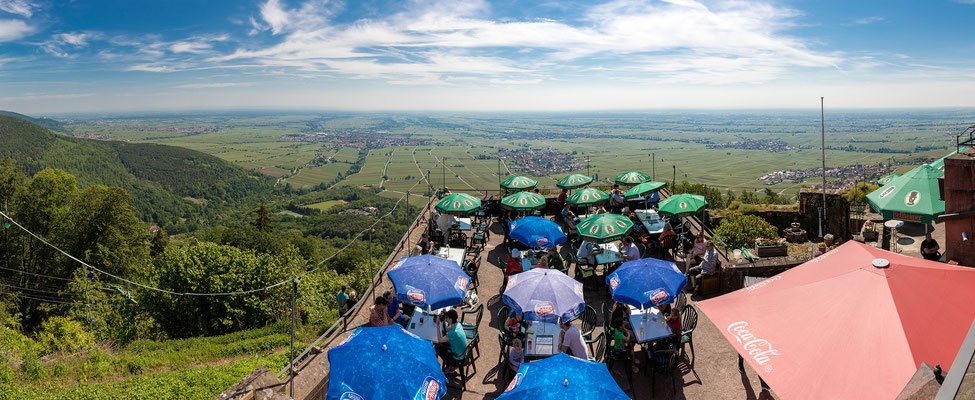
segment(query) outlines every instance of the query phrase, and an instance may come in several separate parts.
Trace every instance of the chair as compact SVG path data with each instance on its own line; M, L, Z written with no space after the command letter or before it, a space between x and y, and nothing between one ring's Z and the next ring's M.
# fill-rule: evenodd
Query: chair
M647 246L642 243L638 242L637 241L636 245L639 250L640 254L640 258L643 258L647 256Z
M698 320L698 313L696 309L693 305L688 305L681 310L682 319L682 329L680 341L682 354L684 351L684 344L686 343L690 344L691 349L691 353L693 356L694 352L692 337L692 334L696 327Z
M477 246L482 248L486 246L487 240L486 234L482 231L476 231L472 233L470 241L470 247L474 247Z
M590 354L592 354L592 358L590 361L598 362L602 362L604 357L605 349L605 334L606 333L602 332L593 339L585 339L586 343L589 348ZM597 346L594 351L593 345Z
M582 313L580 314L579 319L581 323L583 338L590 339L592 334L596 327L597 319L597 315L595 310L590 306L586 305Z
M510 370L509 366L509 362L508 355L509 351L510 343L506 343L506 341L502 334L499 334L498 338L500 349L499 358L498 360L499 376L503 378L507 376Z
M613 329L606 329L605 334L605 345L606 352L605 356L607 367L611 372L616 361L625 361L627 374L630 385L632 388L632 359L630 351L624 347L620 351L616 351L611 342L612 341ZM604 326L608 326L607 322Z
M602 310L604 325L608 325L611 318L612 313L612 309L606 305L608 304L603 302L602 306Z
M676 239L677 235L669 235L662 238L659 249L662 256L668 253L672 253L671 256L676 256L676 250L679 244Z
M648 364L644 370L645 376L648 371L652 369L654 373L650 378L652 386L651 398L655 396L655 375L658 373L670 373L673 390L676 396L676 385L673 374L676 365L677 355L676 357L677 349L671 348L653 351L648 349Z
M678 295L675 301L674 309L678 312L682 311L686 305L687 303L687 298L685 292L682 290Z
M471 288L477 288L479 285L479 281L478 274L481 262L481 258L479 257L472 260L468 260L465 270L471 278Z
M476 375L476 363L474 362L473 351L475 343L469 342L462 355L462 359L457 361L458 365L458 372L462 381L461 389L466 391L466 385L468 378L468 366L473 368L472 375ZM446 360L443 364L446 365Z
M588 260L583 261L576 256L575 253L570 253L569 258L569 262L575 265L575 272L574 279L585 284L585 281L591 280L594 281L598 279L598 277L595 272L595 268L588 265Z
M478 358L480 356L479 345L478 328L483 314L484 304L479 304L476 309L469 311L462 311L461 314L460 323L464 330L468 340L471 341L475 348L477 356ZM469 315L474 315L474 323L465 322L465 318Z

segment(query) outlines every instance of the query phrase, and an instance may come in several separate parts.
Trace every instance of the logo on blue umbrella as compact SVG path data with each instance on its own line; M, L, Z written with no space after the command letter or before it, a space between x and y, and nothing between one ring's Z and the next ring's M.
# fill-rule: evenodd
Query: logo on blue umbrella
M524 376L524 372L518 372L509 384L505 391L505 392L509 392L513 390L518 386L520 385L523 380ZM524 369L527 369L527 366L525 366Z
M415 400L437 400L437 396L440 389L440 385L433 377L429 376L425 378L425 379L421 386L421 387L414 399Z
M647 293L647 296L654 305L658 305L662 304L666 301L669 296L665 289L659 288L654 290Z
M424 291L416 288L408 289L407 296L414 305L421 305L425 304L426 295Z
M365 399L361 396L353 392L344 392L340 398L340 400L363 400Z

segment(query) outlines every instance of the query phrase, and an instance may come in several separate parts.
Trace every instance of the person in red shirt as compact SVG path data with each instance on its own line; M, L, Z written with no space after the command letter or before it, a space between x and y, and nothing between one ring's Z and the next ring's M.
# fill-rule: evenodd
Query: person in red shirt
M680 318L680 313L677 309L672 309L669 315L666 320L666 324L671 330L674 336L672 336L671 341L675 346L680 344L682 328L682 322Z
M562 208L563 208L566 202L568 194L568 190L563 188L557 198L557 203L561 209Z
M502 289L506 288L508 279L509 276L523 271L523 267L522 263L521 252L517 249L512 249L506 261L504 273L504 281L502 287Z

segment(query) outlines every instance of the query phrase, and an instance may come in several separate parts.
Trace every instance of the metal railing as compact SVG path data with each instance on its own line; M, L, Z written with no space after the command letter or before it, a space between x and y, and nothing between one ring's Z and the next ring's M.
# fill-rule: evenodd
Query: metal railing
M417 216L394 250L391 253L375 274L369 286L354 307L340 316L328 329L290 363L275 375L280 379L285 379L286 374L290 380L297 374L293 373L295 365L299 365L301 361L305 359L310 352L328 338L339 331L338 329L341 325L343 332L347 330L347 322L348 318L353 317L359 313L363 307L369 303L362 299L370 299L376 288L383 282L383 276L388 269L395 255L399 254L409 242L410 238L415 231L425 219L434 203L432 197Z

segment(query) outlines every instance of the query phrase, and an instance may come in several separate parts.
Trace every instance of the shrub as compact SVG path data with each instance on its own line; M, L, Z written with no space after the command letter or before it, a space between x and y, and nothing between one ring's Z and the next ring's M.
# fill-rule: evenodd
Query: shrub
M740 212L744 214L748 214L755 213L758 211L758 207L756 205L752 204L744 204L740 206L739 211Z
M26 380L33 381L43 379L45 376L45 371L43 366L40 362L36 355L31 355L24 358L24 359L20 366L20 372L22 377Z
M742 202L738 200L735 200L730 202L727 208L731 210L736 210L740 208L742 206Z
M38 335L37 340L43 347L46 353L61 351L72 353L89 346L94 343L94 337L92 333L86 331L81 324L71 318L63 317L51 317L42 324L41 330Z
M732 214L723 219L715 231L715 235L719 237L724 244L729 248L751 247L757 238L772 238L778 236L778 229L760 217L753 215Z

